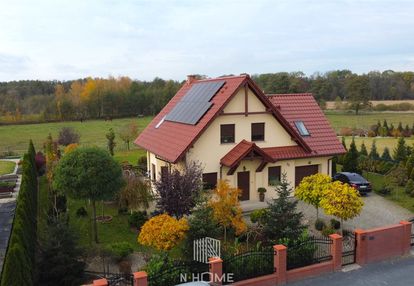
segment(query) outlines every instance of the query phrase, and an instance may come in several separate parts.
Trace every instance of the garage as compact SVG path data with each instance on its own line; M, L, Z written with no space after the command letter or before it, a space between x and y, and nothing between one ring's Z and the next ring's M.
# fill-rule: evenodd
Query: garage
M319 165L306 165L308 166L303 166L295 167L295 187L299 185L303 178L314 174L317 174L319 170Z

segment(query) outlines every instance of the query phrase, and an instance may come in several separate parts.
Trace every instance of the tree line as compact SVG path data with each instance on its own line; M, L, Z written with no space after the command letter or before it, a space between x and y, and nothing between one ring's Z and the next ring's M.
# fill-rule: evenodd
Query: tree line
M184 82L156 78L151 81L145 81L133 80L127 77L89 78L67 81L41 81L35 80L0 82L0 113L5 121L21 121L23 116L36 114L38 120L69 120L93 118L107 118L138 115L155 115L171 99ZM389 70L383 72L373 71L359 75L349 70L337 70L324 73L315 73L309 76L301 72L286 72L259 74L251 76L266 93L293 93L312 92L322 106L325 101L344 100L350 103L350 107L358 111L366 106L370 100L393 100L414 99L414 72L396 72ZM199 79L207 76L198 75Z

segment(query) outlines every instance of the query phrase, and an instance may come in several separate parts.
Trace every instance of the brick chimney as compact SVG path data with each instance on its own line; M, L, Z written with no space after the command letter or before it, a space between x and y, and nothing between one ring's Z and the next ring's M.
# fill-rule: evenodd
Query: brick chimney
M191 84L197 80L196 77L196 75L187 75L187 84Z

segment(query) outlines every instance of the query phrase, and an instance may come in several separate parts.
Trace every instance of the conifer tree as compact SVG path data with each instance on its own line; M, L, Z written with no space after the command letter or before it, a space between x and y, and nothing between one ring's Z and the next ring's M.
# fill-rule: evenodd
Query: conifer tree
M355 143L354 138L353 138L348 151L345 155L344 158L343 166L342 170L348 172L354 172L359 173L360 171L358 167L358 152Z
M386 160L392 160L389 149L388 147L385 147L381 157L381 159Z
M376 143L376 142L377 141L373 140L371 148L369 155L369 159L370 158L374 160L380 159L378 158L380 157L378 152L377 150Z
M302 221L303 214L297 210L297 205L298 201L289 199L292 189L289 184L285 173L283 173L281 179L280 185L276 189L278 196L277 198L268 203L268 210L263 220L263 232L266 238L273 241L277 241L280 239L285 238L295 240L301 235L305 228L301 221Z
M342 136L342 144L345 149L346 151L347 149L345 138L346 137Z
M368 153L365 145L364 142L361 144L360 155L367 156L368 156Z
M402 137L400 137L398 141L397 146L394 150L393 156L394 160L401 161L399 162L404 162L407 158L407 148L405 144L405 139Z

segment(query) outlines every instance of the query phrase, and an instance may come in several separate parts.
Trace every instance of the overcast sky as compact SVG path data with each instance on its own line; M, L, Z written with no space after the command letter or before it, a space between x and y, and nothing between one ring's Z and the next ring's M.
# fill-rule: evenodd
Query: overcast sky
M0 81L25 79L64 80L88 77L101 77L126 75L135 79L150 80L157 76L166 79L183 80L188 73L206 74L212 77L227 74L303 71L307 74L338 69L348 69L360 73L372 70L414 70L414 1L305 1L257 0L181 1L73 0L69 1L53 0L0 0Z

